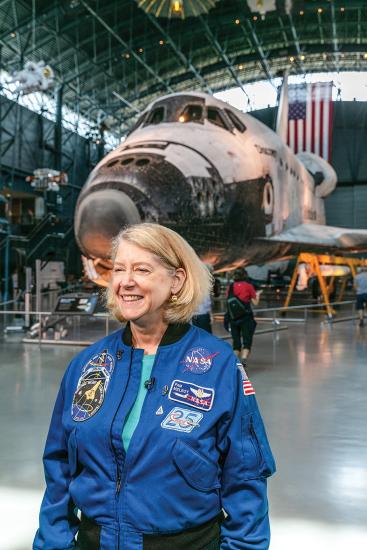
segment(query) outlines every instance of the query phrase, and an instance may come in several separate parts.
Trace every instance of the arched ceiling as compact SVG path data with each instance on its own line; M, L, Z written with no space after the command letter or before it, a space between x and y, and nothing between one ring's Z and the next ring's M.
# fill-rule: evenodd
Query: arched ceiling
M58 82L64 83L64 101L72 108L78 107L85 116L93 119L100 108L115 119L115 131L126 130L146 104L157 96L175 91L194 90L213 92L263 79L272 79L286 68L292 73L334 70L367 70L367 4L364 0L294 1L291 13L280 10L268 12L264 18L251 12L245 0L219 0L208 14L183 20L158 18L141 10L133 0L0 0L0 29L1 67L11 72L20 69L27 60L43 60L54 69Z

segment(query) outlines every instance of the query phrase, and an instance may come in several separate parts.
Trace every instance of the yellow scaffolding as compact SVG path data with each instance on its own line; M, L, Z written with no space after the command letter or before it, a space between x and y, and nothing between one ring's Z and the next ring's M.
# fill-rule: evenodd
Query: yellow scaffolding
M349 267L353 278L355 277L357 267L362 266L367 268L367 259L355 258L322 254L304 253L300 253L297 258L296 266L293 273L285 302L283 307L285 309L289 307L298 276L298 268L301 263L309 264L316 275L319 283L327 315L331 317L335 312L330 303L329 297L333 287L336 276L332 276L328 286L326 283L325 279L322 275L320 266L325 264L330 265L343 265ZM338 296L337 301L342 301L347 281L349 274L343 276L343 281Z

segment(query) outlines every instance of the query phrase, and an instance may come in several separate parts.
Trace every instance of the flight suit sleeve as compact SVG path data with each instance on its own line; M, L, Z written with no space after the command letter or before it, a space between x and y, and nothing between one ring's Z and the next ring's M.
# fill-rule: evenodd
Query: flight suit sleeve
M275 472L275 464L257 404L253 388L241 364L236 370L233 407L228 419L224 422L219 431L219 447L222 453L223 460L221 496L223 509L227 515L221 526L221 550L268 550L270 542L270 531L268 515L267 484L267 478Z
M74 538L78 529L79 521L74 512L74 504L70 498L68 489L71 478L69 465L67 440L62 423L62 416L64 405L65 375L58 393L47 438L43 459L46 484L46 489L40 511L40 523L33 544L33 550L74 550Z

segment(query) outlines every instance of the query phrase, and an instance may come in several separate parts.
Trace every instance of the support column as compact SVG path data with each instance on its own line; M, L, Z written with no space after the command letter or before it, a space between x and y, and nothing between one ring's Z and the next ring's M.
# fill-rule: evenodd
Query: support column
M63 94L63 83L56 89L56 117L54 135L54 151L55 149L54 158L54 168L57 170L61 170L62 158L62 116Z

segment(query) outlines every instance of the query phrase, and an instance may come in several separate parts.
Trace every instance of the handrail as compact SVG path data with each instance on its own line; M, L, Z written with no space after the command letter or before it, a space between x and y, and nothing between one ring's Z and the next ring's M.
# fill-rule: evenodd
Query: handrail
M56 218L55 214L49 213L38 223L35 226L29 234L28 238L30 242L38 232L39 233L44 227L51 219L56 219Z
M305 309L309 309L319 307L323 307L327 305L331 306L352 304L356 301L352 300L348 300L346 301L336 302L332 302L329 304L324 303L318 304L309 304L293 306L284 307L262 308L253 308L253 313L255 314L265 312L272 312L276 311L285 312L289 310ZM227 312L223 311L224 312L217 312L213 315L223 315Z
M281 311L285 311L299 309L308 309L314 307L321 307L326 304L308 304L310 305L290 306L287 308L280 307L272 308L255 309L252 311L256 314L260 312ZM23 310L16 310L12 311L10 310L8 311L0 311L0 313L7 314L27 314L50 315L65 315L65 313L46 312L38 311L32 311L26 312ZM349 301L335 302L330 303L331 306L338 305L344 305L353 304L355 300L347 300ZM101 312L89 316L109 317L109 314ZM225 312L216 312L212 315L219 316L224 315Z
M27 260L32 257L35 252L44 242L46 240L49 238L53 238L64 239L66 235L66 233L47 233L36 245L27 255Z

